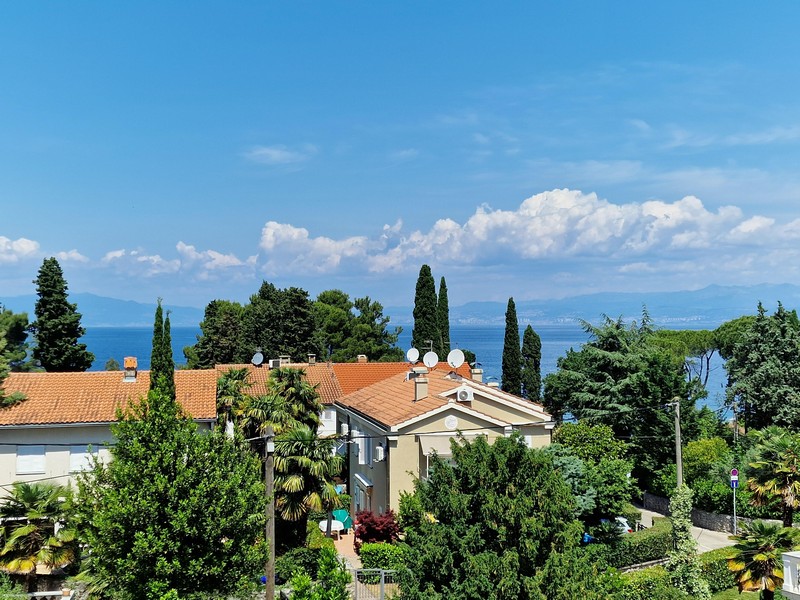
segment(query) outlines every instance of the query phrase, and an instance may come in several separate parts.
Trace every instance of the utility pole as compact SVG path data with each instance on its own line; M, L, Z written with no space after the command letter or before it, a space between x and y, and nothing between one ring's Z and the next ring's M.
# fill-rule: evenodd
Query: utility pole
M274 484L274 430L272 425L268 425L265 430L264 440L265 444L265 491L267 503L267 518L265 534L269 553L265 569L266 583L266 600L274 600L275 594L275 513Z
M675 410L675 451L676 459L677 481L677 487L680 487L683 483L683 473L682 458L681 439L680 416L680 400L677 396L672 404Z

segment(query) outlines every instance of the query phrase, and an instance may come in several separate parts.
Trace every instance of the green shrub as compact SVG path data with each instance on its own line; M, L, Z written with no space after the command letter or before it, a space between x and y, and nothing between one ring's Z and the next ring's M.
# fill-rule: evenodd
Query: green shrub
M711 592L714 593L734 587L736 584L734 576L728 567L726 557L731 552L730 548L720 548L722 549L713 550L699 555L700 564L703 575L708 583Z
M618 568L650 561L665 558L672 548L671 522L666 518L654 518L653 527L644 530L621 536L620 540L609 546L605 558L609 565Z
M334 542L332 538L328 538L319 528L317 522L309 521L307 528L306 543L305 542L306 547L314 549L320 549L324 547L335 548Z
M284 554L276 558L275 565L275 572L277 577L284 581L289 581L295 573L307 574L314 580L317 575L318 564L321 548L298 547L288 551Z
M642 515L641 511L636 508L631 504L627 504L619 516L621 516L625 518L631 526L635 529L635 523L641 520Z
M662 567L659 566L623 574L623 588L620 596L620 600L676 600L688 598L684 592L672 586L669 573Z
M6 573L0 571L0 599L16 599L27 600L27 595L22 587L14 583Z
M371 569L403 570L406 566L408 548L405 544L375 543L366 543L361 546L360 553L360 558L364 569Z

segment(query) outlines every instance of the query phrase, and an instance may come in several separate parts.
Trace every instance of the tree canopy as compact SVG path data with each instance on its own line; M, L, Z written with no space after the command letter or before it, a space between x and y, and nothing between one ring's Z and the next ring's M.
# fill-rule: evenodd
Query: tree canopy
M209 369L218 364L234 364L240 358L242 343L243 308L241 304L225 300L212 300L205 308L204 317L200 324L201 334L197 336L197 343L193 346L184 347L184 354L187 360L187 367L191 369Z
M533 402L539 402L541 398L541 338L534 330L531 325L527 325L524 331L522 342L521 355L521 373L522 395L529 400Z
M437 349L439 337L439 330L435 284L429 265L423 264L420 270L416 285L413 313L414 323L411 340L411 346L420 350L423 354L430 346L431 341L433 345L433 350Z
M439 357L443 359L449 354L451 346L450 341L449 303L448 294L445 278L441 276L437 302L437 321L438 329L437 352Z
M61 267L55 257L44 259L35 281L38 298L35 305L36 320L29 326L29 330L35 337L36 344L33 350L33 357L48 372L84 371L90 367L94 359L94 355L88 351L86 345L78 341L86 330L80 325L81 314L77 312L77 305L68 301L67 286Z
M409 600L475 599L504 600L536 598L568 599L578 597L596 599L608 597L591 565L576 551L583 527L573 519L574 502L569 489L545 452L527 448L520 436L497 439L491 446L482 436L473 441L453 442L452 464L434 456L428 480L416 482L414 494L401 498L401 519L413 560L401 584L403 598Z
M29 344L27 340L29 323L27 313L15 313L0 304L0 337L5 339L6 345L2 353L11 371L27 371L34 367L33 363L28 357Z

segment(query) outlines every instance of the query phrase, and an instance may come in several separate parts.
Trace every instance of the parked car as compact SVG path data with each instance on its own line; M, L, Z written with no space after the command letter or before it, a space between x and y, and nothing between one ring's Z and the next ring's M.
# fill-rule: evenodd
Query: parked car
M634 530L632 528L629 524L626 518L621 516L616 516L615 520L617 527L622 534L628 534L633 533ZM608 519L601 519L601 523L608 523L611 521Z

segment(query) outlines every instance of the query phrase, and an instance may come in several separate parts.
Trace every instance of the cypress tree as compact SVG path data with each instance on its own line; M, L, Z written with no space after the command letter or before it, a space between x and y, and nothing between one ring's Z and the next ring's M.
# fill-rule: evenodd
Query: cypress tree
M150 389L155 390L158 385L158 378L164 371L163 348L163 318L162 299L158 298L155 312L150 367Z
M522 392L524 397L533 402L539 402L541 398L541 340L539 336L529 324L524 331L522 345L521 355L522 365L521 370Z
M167 312L163 327L162 348L161 352L163 368L162 375L163 379L162 392L172 398L176 398L174 375L175 368L171 340L171 329L169 311Z
M36 345L33 350L33 356L46 371L55 372L84 371L90 367L95 356L87 350L86 344L77 342L85 333L85 329L80 325L81 314L77 312L77 305L68 301L67 286L61 267L55 258L51 257L44 260L37 277L33 282L37 287L38 298L35 305L36 320L30 325L29 330L36 338Z
M449 311L449 306L447 288L445 278L441 276L437 305L437 318L439 334L438 339L438 349L439 357L443 359L447 356L450 351L450 334Z
M437 315L437 299L434 280L429 266L425 264L421 267L416 286L415 300L413 312L414 324L412 331L411 346L420 350L423 355L429 347L428 341L432 340L434 344L434 350L436 350L439 337L439 331Z
M508 300L507 310L505 315L506 321L503 352L502 357L502 375L501 388L505 391L517 395L521 395L521 360L520 341L517 316L513 297Z

